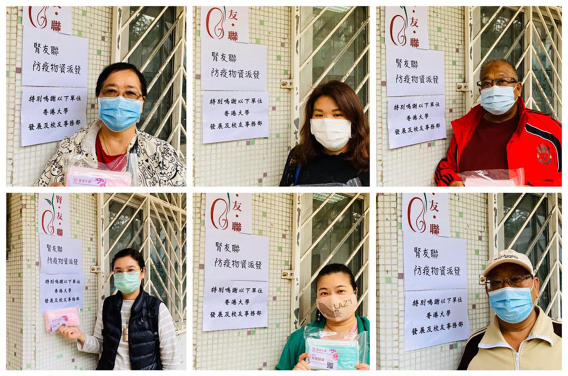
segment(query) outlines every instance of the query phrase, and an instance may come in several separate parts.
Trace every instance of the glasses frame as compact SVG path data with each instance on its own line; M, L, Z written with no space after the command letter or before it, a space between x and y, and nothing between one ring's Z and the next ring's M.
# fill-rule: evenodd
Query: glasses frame
M495 85L497 80L508 79L514 80L512 81L514 82L509 82L505 85L496 85L499 86L509 86L507 85L515 84L515 85L519 83L518 79L517 79L513 77L501 77L496 79L490 80L483 80L477 81L476 85L481 89L483 88L482 86L482 82L486 81L490 81L491 82L491 86L489 88L494 86Z
M517 287L519 286L514 286L511 280L513 278L521 277L523 282L528 279L530 278L534 279L535 277L534 275L529 273L530 274L512 276L512 277L503 278L502 282L498 288L491 288L490 286L491 280L486 277L482 276L480 276L480 280L479 284L481 285L485 285L486 289L490 291L493 291L504 287L505 282L511 287Z

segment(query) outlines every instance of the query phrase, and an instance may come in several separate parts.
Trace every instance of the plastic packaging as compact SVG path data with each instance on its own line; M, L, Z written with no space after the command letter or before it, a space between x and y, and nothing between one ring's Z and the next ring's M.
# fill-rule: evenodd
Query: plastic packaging
M368 332L354 333L349 333L340 338L336 332L326 331L319 328L305 327L304 332L305 346L308 353L307 361L311 369L326 370L354 370L357 364L367 363L369 352L369 343Z
M52 333L58 330L60 326L76 327L80 325L79 311L78 307L68 307L70 308L65 308L50 310L46 310L44 313L46 326L46 330L48 333Z
M128 153L123 156L118 158L110 164L106 164L98 162L93 163L88 159L81 155L74 155L67 157L64 165L65 181L65 185L71 187L126 187L138 185L138 166L136 153Z
M67 168L65 187L72 187L127 187L132 185L132 178L130 172L118 172L107 170L95 169L84 167L71 166Z
M458 174L466 187L489 187L496 186L494 187L513 186L521 186L525 185L525 176L523 167L518 169L495 169L471 171L462 172Z

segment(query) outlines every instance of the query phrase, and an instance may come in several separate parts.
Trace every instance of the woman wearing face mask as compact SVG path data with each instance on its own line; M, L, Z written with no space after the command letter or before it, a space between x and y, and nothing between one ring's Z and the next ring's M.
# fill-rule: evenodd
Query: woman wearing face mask
M354 276L350 269L342 264L329 264L322 269L316 278L317 299L316 304L318 309L316 315L317 319L308 325L309 327L337 333L337 338L343 338L351 334L366 332L370 332L370 324L368 319L355 314L357 307L357 288ZM291 334L282 352L281 357L276 367L277 370L311 370L310 366L307 361L308 354L305 347L304 328L300 328ZM364 363L354 366L358 370L369 370L370 359L366 359Z
M112 265L114 284L119 291L115 294L107 297L99 308L96 321L94 335L90 336L79 329L74 327L60 327L58 333L68 340L76 340L78 350L90 353L101 354L97 370L160 370L177 369L180 363L180 359L176 343L175 329L171 315L164 303L144 291L141 284L145 274L145 264L143 256L136 250L129 248L118 252L112 260Z
M441 160L436 169L434 178L437 186L465 186L458 173L485 170L516 170L523 169L525 178L520 184L536 186L560 186L562 174L561 151L561 124L549 115L526 108L522 96L522 85L513 65L504 60L493 60L484 64L480 71L481 80L477 83L480 90L480 104L472 109L462 118L452 121L454 133L446 157ZM512 178L517 174L509 174L504 178Z
M39 186L62 186L65 180L66 167L73 164L116 171L131 171L134 175L132 180L139 186L186 186L185 169L173 147L166 142L149 134L139 131L137 127L147 95L147 86L145 78L134 65L126 63L116 63L110 65L103 70L98 78L95 92L98 100L99 119L81 129L71 136L63 139L56 152L48 162L43 172L34 185Z
M315 88L305 105L305 120L300 132L300 143L290 151L279 186L306 185L334 185L369 186L369 126L361 105L356 93L347 85L338 81L330 81Z

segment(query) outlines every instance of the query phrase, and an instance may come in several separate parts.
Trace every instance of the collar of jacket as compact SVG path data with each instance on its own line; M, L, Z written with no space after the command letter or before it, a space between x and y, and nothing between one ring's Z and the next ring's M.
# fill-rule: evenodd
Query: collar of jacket
M471 138L476 128L487 111L479 104L474 107L464 116L451 122L455 137L459 147L458 151L460 154L464 147ZM521 133L526 123L526 106L522 97L518 97L517 101L519 122L515 133Z
M131 308L131 312L138 312L142 305L144 305L146 301L145 297L147 294L144 290L141 284L140 286L140 291L133 304ZM119 311L121 310L123 302L123 298L122 294L119 290L115 295L116 296L115 303L115 304Z
M552 321L539 306L534 307L538 312L538 316L536 321L528 336L522 342L537 339L547 342L551 346L553 346L553 341L554 331ZM492 320L478 346L480 348L490 349L489 348L501 347L512 348L505 339L501 331L497 316L495 315Z
M364 331L368 331L370 330L365 321L361 316L357 315L356 314L357 324L357 332L360 333ZM320 320L313 320L312 322L308 324L308 326L318 328L324 328L325 326L326 321L325 317L322 316Z
M81 148L84 153L87 153L97 159L96 154L96 138L101 129L104 124L102 120L98 119L89 125L88 129L84 136L81 140L76 140L80 142ZM139 132L135 124L135 132L134 136L130 142L127 149L127 155L135 145L138 138Z

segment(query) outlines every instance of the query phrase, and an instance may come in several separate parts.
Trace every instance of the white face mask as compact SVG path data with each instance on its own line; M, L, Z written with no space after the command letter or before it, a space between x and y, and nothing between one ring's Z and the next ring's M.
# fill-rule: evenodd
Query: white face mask
M328 150L333 151L338 151L346 145L351 137L351 122L345 119L319 118L321 119L310 119L311 132L315 137L318 142Z

